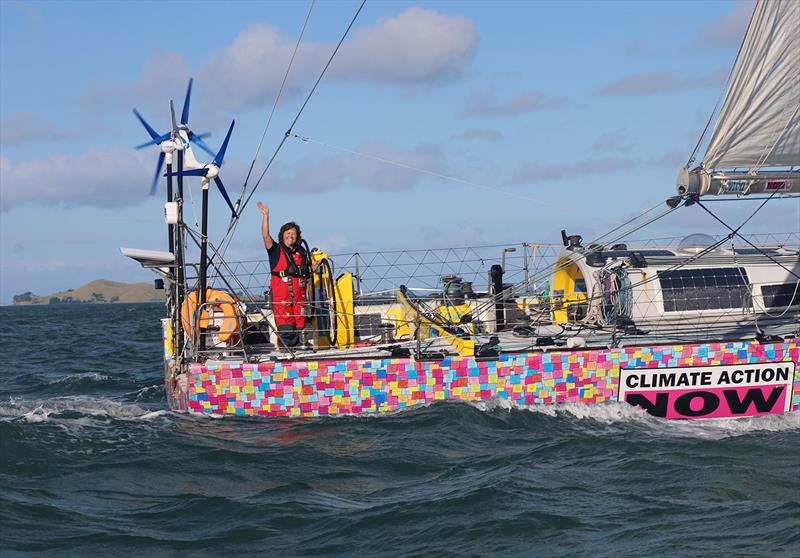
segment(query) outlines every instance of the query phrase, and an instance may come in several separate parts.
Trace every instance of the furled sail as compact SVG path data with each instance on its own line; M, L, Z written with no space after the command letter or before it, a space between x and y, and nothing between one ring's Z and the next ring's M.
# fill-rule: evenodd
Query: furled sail
M767 182L773 180L772 191L791 191L800 187L791 169L780 173L759 173L763 169L794 167L800 165L800 0L758 0L746 34L721 108L702 163L694 170L683 169L678 178L678 193L715 194L745 194L757 191L768 191ZM719 172L722 168L739 172Z

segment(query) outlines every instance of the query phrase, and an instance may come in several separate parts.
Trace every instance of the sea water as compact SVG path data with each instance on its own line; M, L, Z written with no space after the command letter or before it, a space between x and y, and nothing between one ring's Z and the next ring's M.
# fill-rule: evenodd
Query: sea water
M164 309L159 305L70 305L0 307L0 556L176 556L253 554L263 556L800 556L800 414L739 420L667 422L623 404L550 406L515 408L500 400L473 404L444 402L384 417L355 417L306 420L210 418L168 412L165 399L159 319Z

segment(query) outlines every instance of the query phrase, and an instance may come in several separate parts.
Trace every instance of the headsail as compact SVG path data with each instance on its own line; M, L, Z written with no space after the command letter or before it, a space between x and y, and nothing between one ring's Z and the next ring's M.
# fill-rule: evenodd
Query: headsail
M678 177L678 193L683 194L713 195L781 191L798 191L800 187L800 173L786 168L800 166L800 30L800 2L793 0L758 0L735 66L731 79L702 163L692 171L682 169Z

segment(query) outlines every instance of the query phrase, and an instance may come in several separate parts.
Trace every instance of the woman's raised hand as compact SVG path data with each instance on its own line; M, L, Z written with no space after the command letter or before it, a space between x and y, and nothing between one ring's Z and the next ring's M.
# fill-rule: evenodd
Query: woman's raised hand
M268 206L265 206L260 200L257 204L257 206L262 215L266 217L270 216L269 215L269 210Z

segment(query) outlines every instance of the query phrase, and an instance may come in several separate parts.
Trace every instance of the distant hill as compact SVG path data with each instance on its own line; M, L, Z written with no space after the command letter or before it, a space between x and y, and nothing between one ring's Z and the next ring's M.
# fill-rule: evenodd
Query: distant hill
M164 301L164 291L155 290L152 284L144 283L124 283L101 279L92 281L78 288L41 296L28 292L13 296L13 304L18 305L47 304L78 303L123 303Z

